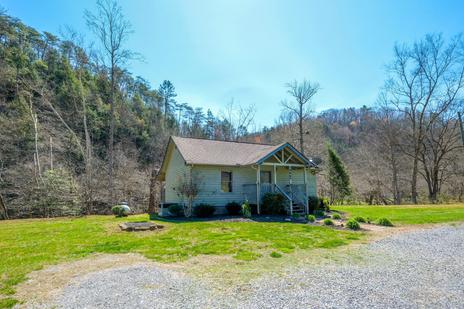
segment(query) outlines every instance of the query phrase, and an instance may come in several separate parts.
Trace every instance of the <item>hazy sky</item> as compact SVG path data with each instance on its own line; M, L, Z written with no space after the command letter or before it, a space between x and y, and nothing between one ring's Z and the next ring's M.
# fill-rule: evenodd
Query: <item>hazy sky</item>
M464 1L410 1L402 0L362 1L354 0L348 1L246 0L166 0L138 1L120 0L126 16L132 23L134 32L126 46L144 55L145 62L132 62L127 68L135 74L142 76L156 87L165 79L171 80L175 86L178 94L178 101L219 111L233 98L242 105L254 104L258 110L256 120L259 125L272 125L280 112L280 100L287 98L285 83L295 79L300 80L304 78L319 82L322 88L314 100L316 110L354 106L369 105L374 102L385 77L384 67L391 59L394 42L410 42L422 38L426 33L440 32L449 37L464 30ZM11 14L39 30L57 33L62 26L69 25L83 33L89 34L83 18L84 9L95 10L95 0L54 0L48 1L0 0L0 4ZM88 34L88 41L93 40Z

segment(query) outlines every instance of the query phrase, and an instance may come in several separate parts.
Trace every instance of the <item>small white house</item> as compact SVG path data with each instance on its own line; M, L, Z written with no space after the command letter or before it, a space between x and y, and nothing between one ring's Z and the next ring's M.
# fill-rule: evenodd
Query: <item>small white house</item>
M316 177L317 165L307 158L289 143L274 145L178 137L172 136L169 140L163 162L157 178L163 183L161 197L160 215L168 215L167 207L174 203L183 204L187 202L185 197L179 192L179 183L185 183L185 177L197 183L199 191L193 202L193 205L204 203L216 206L216 214L226 214L225 205L234 201L240 203L247 199L252 206L256 205L256 212L260 214L260 205L262 196L268 192L277 192L283 195L288 202L287 210L290 215L294 213L308 213L308 196L316 196Z

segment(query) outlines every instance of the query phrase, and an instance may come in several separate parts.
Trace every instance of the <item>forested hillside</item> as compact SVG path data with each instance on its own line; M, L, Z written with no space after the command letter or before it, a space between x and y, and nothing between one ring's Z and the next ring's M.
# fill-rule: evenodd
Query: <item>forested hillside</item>
M273 127L251 132L255 109L228 103L221 114L215 115L209 110L176 100L176 88L170 81L158 81L159 87L126 70L125 61L135 54L116 50L113 58L105 56L107 49L89 46L84 37L68 29L61 35L37 31L4 12L0 13L0 194L10 217L50 216L108 212L113 203L125 200L137 211L143 211L158 198L154 176L160 165L168 137L174 135L226 140L242 140L271 143L289 141L303 148L306 155L320 161L322 169L319 176L320 196L331 195L324 168L328 144L332 144L342 158L349 172L353 194L347 200L359 202L390 204L406 202L464 200L464 157L457 113L463 110L462 96L464 64L461 38L446 42L439 36L430 36L415 45L396 47L391 68L386 73L387 82L377 102L365 102L373 107L328 110L316 115L304 106L302 114L287 104L275 103L275 109L282 110L282 115ZM92 17L97 23L101 17L88 15L89 31L93 29L104 44L105 38L98 35L99 24L91 24ZM297 98L290 90L305 83L288 84L290 99ZM115 5L114 13L123 20L120 8ZM317 86L315 91L308 101L317 100ZM286 89L282 88L282 98L286 97Z

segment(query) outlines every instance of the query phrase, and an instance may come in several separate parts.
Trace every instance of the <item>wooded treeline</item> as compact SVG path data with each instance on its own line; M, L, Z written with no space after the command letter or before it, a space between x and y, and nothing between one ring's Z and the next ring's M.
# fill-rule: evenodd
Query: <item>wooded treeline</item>
M156 89L140 76L135 77L121 66L114 66L114 86L112 86L110 68L99 51L87 47L80 35L69 29L60 37L47 32L41 33L2 11L0 18L0 194L11 217L48 216L108 212L112 204L121 201L128 201L133 209L140 212L148 207L150 177L160 165L169 135L195 136L229 140L246 134L254 113L253 108L243 108L230 102L224 112L220 116L183 102L177 102L175 86L169 81L163 81ZM109 148L112 100L114 104L113 170L109 179ZM109 5L115 4L107 0L98 4Z
M31 28L2 11L0 15L0 196L3 202L0 217L6 207L10 217L51 216L109 212L110 206L119 201L127 201L135 211L143 211L158 198L154 176L160 166L168 136L175 135L225 140L242 140L275 143L289 141L302 148L306 155L321 163L322 170L318 178L320 195L327 196L331 194L324 169L328 143L340 154L351 178L350 201L385 204L430 201L464 200L464 157L457 113L463 111L463 44L460 36L447 41L440 36L434 35L412 45L395 46L393 61L387 71L387 81L375 105L369 107L327 110L316 115L309 109L320 87L317 83L295 81L287 85L289 99L274 108L283 108L282 115L273 127L251 132L255 108L235 105L232 99L223 112L217 115L188 103L176 101L176 89L170 81L161 81L159 87L154 87L141 77L132 75L124 65L134 54L122 48L111 53L111 44L87 45L83 36L69 29L59 36ZM117 4L108 0L98 2L99 14L86 16L102 22L100 26L105 28L105 11L125 21L118 26L129 27ZM89 24L90 29L98 33L98 26Z

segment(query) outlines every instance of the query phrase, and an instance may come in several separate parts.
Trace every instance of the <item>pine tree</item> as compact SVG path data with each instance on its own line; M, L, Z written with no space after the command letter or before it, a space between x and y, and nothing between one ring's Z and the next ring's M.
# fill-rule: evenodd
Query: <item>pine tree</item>
M350 196L352 192L350 184L350 178L341 159L333 148L328 144L328 179L330 187L330 201L332 205L337 199L343 202L345 197Z

